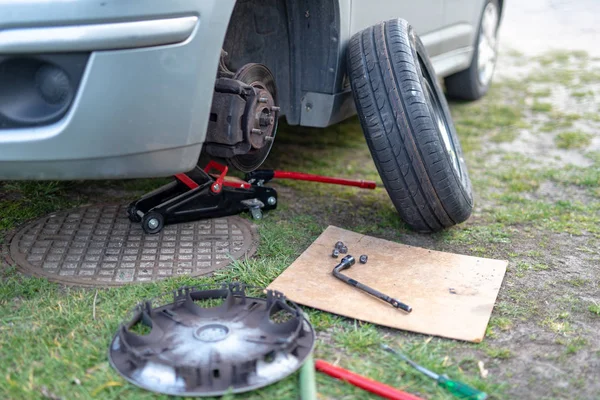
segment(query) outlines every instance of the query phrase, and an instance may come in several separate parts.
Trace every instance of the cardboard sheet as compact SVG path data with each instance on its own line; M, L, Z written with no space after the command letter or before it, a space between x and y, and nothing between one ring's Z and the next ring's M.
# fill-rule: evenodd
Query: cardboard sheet
M482 340L505 273L508 262L435 251L400 244L329 226L319 238L289 267L268 287L283 292L289 299L300 304L336 314L393 328L478 343ZM335 259L331 257L333 246L339 240L343 241L357 261L355 265L343 273L413 307L413 313L407 314L333 277L332 270L342 257ZM368 254L368 264L359 264L358 259L361 254Z

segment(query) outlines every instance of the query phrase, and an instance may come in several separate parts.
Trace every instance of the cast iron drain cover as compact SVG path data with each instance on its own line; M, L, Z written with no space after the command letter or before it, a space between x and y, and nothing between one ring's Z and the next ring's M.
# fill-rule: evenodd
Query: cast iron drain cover
M110 205L96 205L52 214L37 220L23 227L9 240L8 265L15 265L24 272L64 283L89 286L113 286L129 283L153 281L179 275L197 276L207 274L224 267L233 260L252 255L256 250L256 233L249 221L235 216L166 226L158 235L148 235L144 233L139 223L131 223L127 217L126 206Z
M240 393L266 386L286 377L298 369L312 351L316 334L298 306L286 300L285 296L279 292L249 287L242 284L233 283L209 287L187 287L176 290L165 297L145 302L137 306L131 318L122 324L112 341L109 351L109 362L123 377L132 383L146 389L165 394L185 396L217 396L228 392Z

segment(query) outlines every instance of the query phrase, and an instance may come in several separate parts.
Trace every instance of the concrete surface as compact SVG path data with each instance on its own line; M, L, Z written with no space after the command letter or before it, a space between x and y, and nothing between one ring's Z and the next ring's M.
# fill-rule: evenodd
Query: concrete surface
M501 50L510 49L517 50L527 55L536 55L551 50L585 50L592 56L600 56L600 0L507 0L500 35Z

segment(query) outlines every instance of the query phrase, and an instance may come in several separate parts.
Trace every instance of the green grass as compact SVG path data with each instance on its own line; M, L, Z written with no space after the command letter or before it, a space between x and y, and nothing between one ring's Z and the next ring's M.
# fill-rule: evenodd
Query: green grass
M513 323L509 318L505 317L495 317L490 321L490 325L493 326L497 327L501 330L504 331L508 331L513 328Z
M504 348L491 348L486 350L486 354L491 358L500 359L502 360L511 358L513 356L512 352L508 349Z
M349 329L339 329L333 333L334 338L336 344L344 349L351 354L357 354L367 352L373 347L381 343L382 337L374 326L370 324L355 322L354 327Z
M543 123L543 124L539 129L539 131L544 132L554 132L560 130L568 129L573 127L575 121L582 119L582 115L571 113L567 114L560 112L556 111L552 111L549 115L549 120Z
M583 349L588 345L588 341L586 339L579 337L567 341L569 342L566 345L566 353L571 355L576 353Z
M73 187L74 183L44 182L0 182L0 193L6 193L1 202L2 210L2 218L0 218L0 231L12 228L18 224L44 214L75 205L81 202L81 197L77 194L68 197L64 195L70 187Z
M535 272L544 271L549 269L549 266L545 264L541 263L536 263L532 264L527 262L518 262L516 266L516 276L520 278L521 278L527 275L527 273L531 271Z
M486 391L492 399L510 398L510 387L523 384L521 377L511 375L511 368L521 349L511 338L516 332L530 331L534 357L544 357L548 346L557 346L546 361L560 369L568 369L561 357L575 360L591 348L590 334L580 329L581 317L598 319L600 306L585 301L580 291L592 290L593 281L583 277L572 278L560 274L564 266L554 260L566 249L582 264L594 256L600 236L600 153L580 151L592 164L586 167L546 164L546 159L509 151L525 129L540 135L547 131L556 134L557 149L581 149L590 145L590 136L573 128L575 124L597 124L596 115L558 111L551 101L552 88L562 85L571 93L584 93L581 84L600 82L598 72L578 68L589 61L586 53L562 52L543 55L537 61L541 68L525 79L496 82L486 97L474 103L450 102L451 110L469 168L475 195L475 209L469 222L433 235L415 234L400 220L384 189L369 191L281 180L278 185L287 200L257 224L261 239L255 258L238 261L209 277L195 278L181 277L140 285L96 290L63 287L38 278L26 277L5 264L0 270L0 345L3 361L0 365L0 398L38 399L56 396L71 399L163 399L123 381L109 366L105 355L110 341L123 318L141 299L154 297L183 285L220 283L234 280L263 287L273 281L329 224L396 241L479 257L509 259L509 267L482 344L471 344L392 330L304 307L318 335L316 356L385 383L433 399L452 399L432 382L378 347L382 342L396 346L420 364ZM326 130L282 125L266 167L368 179L381 183L356 117ZM126 202L166 181L159 179L102 182L0 182L0 242L9 231L31 219L52 212L95 201ZM320 374L317 378L320 397L336 399L371 398L352 386ZM289 399L298 398L296 374L281 382L250 394L224 398ZM547 182L555 186L557 194L575 192L582 196L542 197L540 190ZM560 240L586 239L567 249L555 245ZM477 364L482 359L491 372L487 380L481 377ZM591 385L590 375L584 375L578 385ZM145 334L149 328L140 324L134 328ZM544 389L543 383L532 383L533 388Z
M583 132L577 131L568 131L566 132L562 132L557 135L555 139L555 142L558 148L565 149L578 149L587 147L591 143L592 135Z
M560 314L549 317L543 320L541 324L557 335L565 336L569 336L576 331L572 324L568 321L569 317L569 313L560 313Z
M572 56L571 52L564 51L560 50L554 50L542 55L535 57L536 61L537 61L543 66L549 66L554 64L565 65L568 63Z
M588 97L593 97L595 92L587 90L589 91L575 91L571 93L571 95L572 97L580 99Z
M553 110L552 109L552 103L540 102L537 101L533 103L532 107L532 111L537 112L548 113Z
M588 279L578 278L575 278L567 280L564 282L574 287L581 287L586 285L589 281Z
M550 97L552 93L551 89L549 88L541 88L541 89L529 91L529 95L537 99L537 98L541 98Z

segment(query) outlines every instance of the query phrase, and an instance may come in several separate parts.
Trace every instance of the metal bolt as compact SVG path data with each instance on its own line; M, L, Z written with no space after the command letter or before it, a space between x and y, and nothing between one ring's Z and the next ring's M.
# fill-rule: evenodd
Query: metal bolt
M250 209L251 214L253 218L254 219L262 219L262 212L260 208L258 207L253 207L251 208Z
M348 253L348 249L346 245L342 246L339 250L340 253L342 254L346 254Z
M368 257L367 255L361 255L359 258L360 263L365 264L367 263Z
M306 109L306 111L311 111L313 106L312 103L307 103L305 107Z
M214 184L213 186L213 190L216 192L218 192L220 189L220 185L218 184Z
M272 196L267 199L267 203L272 206L276 204L277 203L277 199L274 197Z
M343 246L344 248L344 243L342 241L338 241L335 245L334 248L338 249L338 250L342 248Z
M252 128L251 133L259 135L261 135L264 133L259 129L255 129L257 128L253 129Z
M271 111L275 112L279 112L281 108L277 106L272 106L271 109Z
M262 97L261 96L258 100L259 103L266 103L268 102L268 98Z
M158 227L159 223L159 222L157 218L152 218L148 220L147 224L150 229L154 229Z
M338 249L334 249L332 253L332 257L334 258L338 258L340 253L339 253Z
M263 139L267 142L271 142L274 141L274 138L270 136L268 136Z

